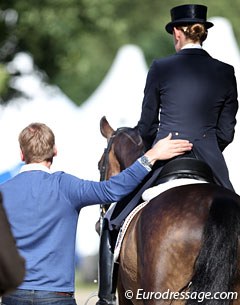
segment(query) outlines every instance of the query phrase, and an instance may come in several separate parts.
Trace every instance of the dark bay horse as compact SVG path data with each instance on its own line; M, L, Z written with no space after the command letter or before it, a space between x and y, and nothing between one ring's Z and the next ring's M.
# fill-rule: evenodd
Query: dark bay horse
M238 257L240 226L240 196L222 187L209 183L180 186L167 190L153 199L136 215L128 228L122 244L119 261L118 294L119 304L129 305L134 304L182 304L193 305L197 304L218 305L232 304L236 305L240 304L240 297L236 297L240 289L239 261ZM107 139L109 145L99 164L101 168L104 162L104 171L106 179L122 170L135 160L138 156L142 154L143 148L137 129L125 128L114 131L105 118L102 118L100 125L101 132Z

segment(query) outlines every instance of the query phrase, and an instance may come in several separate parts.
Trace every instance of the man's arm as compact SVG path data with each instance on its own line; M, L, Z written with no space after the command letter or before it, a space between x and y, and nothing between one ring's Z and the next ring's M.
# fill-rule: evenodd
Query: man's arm
M76 202L77 206L75 208L78 210L84 206L95 204L104 204L118 201L135 189L142 181L151 169L151 168L143 165L138 159L129 167L116 176L112 176L109 180L98 182L82 180L75 177L70 177L69 175L65 175L66 179L64 184L61 187L66 189L66 194L67 192L71 195L70 202ZM171 140L171 133L165 138L160 140L150 149L144 155L152 165L158 160L166 160L174 157L192 149L192 144L187 140ZM69 190L74 190L70 194ZM70 179L68 182L68 176Z
M2 196L0 192L0 295L5 293L18 287L22 283L25 273L25 263L24 259L20 256L16 247L15 241L11 232L11 229L4 209L2 203Z

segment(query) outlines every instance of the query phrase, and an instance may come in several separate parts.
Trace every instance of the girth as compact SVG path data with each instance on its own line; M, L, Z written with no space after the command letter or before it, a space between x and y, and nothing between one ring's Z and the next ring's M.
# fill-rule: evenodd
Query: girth
M159 185L157 184L163 183L170 180L183 178L187 178L205 181L208 182L214 182L212 170L211 169L205 162L198 159L192 158L183 157L181 158L177 158L166 163L163 167L157 179L154 184L155 185Z

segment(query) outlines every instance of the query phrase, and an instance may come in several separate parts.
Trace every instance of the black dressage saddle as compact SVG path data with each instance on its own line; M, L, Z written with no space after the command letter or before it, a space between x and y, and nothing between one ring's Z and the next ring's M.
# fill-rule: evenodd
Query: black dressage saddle
M170 161L165 164L162 168L157 178L154 183L154 185L156 185L175 179L186 178L204 181L212 183L214 182L212 170L211 169L205 162L195 158L185 157L181 158L177 158Z

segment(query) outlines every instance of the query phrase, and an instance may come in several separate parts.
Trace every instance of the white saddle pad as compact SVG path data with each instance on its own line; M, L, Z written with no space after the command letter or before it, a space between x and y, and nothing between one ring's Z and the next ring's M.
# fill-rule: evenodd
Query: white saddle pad
M180 178L180 179L171 180L148 189L143 192L142 197L144 201L149 201L153 198L157 196L163 192L174 187L191 184L202 183L207 183L207 182L199 180L193 179L184 178Z
M199 180L185 178L181 178L179 179L171 180L162 184L152 187L144 191L142 195L144 202L137 206L128 216L125 220L120 229L117 239L114 252L114 261L117 262L118 260L121 248L122 242L128 227L132 220L135 215L152 199L167 190L175 187L184 185L202 183L207 183L207 182Z

